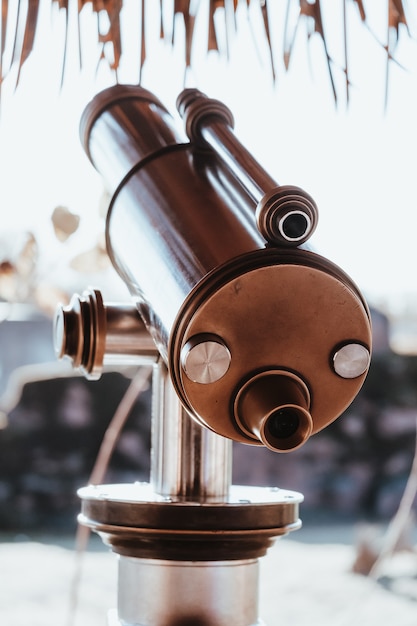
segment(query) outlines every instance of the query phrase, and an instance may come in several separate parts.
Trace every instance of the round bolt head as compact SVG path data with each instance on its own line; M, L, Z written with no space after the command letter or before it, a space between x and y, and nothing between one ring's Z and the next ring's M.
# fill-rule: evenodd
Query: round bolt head
M340 376L347 379L355 378L365 373L369 366L370 360L370 354L368 349L361 344L351 343L343 346L334 353L333 360L334 371Z
M60 305L56 308L53 327L53 340L55 353L58 358L62 358L65 353L66 342L65 327L65 316L64 311L62 305Z
M181 365L186 375L191 381L203 384L209 384L215 382L224 376L228 369L231 361L231 355L228 349L221 339L211 335L199 335L189 340L184 346L181 353Z

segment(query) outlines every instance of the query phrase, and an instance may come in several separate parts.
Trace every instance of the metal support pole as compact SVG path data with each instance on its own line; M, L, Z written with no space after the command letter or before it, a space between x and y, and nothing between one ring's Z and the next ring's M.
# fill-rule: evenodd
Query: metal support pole
M259 566L257 558L227 561L191 561L137 558L121 555L119 561L117 618L120 624L129 625L153 626L181 624L228 626L246 626L258 624L258 602ZM182 408L170 380L165 363L160 360L154 365L153 382L151 472L150 484L155 493L172 500L200 503L205 502L227 502L231 483L232 442L199 425Z
M160 360L154 365L153 384L153 403L151 469L151 484L156 493L164 496L198 502L205 501L226 501L231 483L232 461L232 441L204 428L190 417L182 407L171 383L165 364Z

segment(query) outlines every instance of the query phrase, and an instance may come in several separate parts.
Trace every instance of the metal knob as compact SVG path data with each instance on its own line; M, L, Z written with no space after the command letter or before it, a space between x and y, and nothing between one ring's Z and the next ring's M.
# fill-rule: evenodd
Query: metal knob
M84 291L82 295L74 294L68 306L58 305L55 315L53 334L55 351L58 358L68 357L72 361L74 368L80 369L88 379L97 379L101 376L104 360L108 363L126 364L141 363L156 360L158 353L154 343L135 307L128 304L104 304L100 291L93 289Z
M341 347L334 353L333 360L334 371L340 376L347 379L356 378L366 372L370 364L370 353L368 349L361 344L355 343L350 343Z
M217 381L224 376L228 369L231 361L231 355L227 347L221 339L214 335L208 334L203 334L192 338L186 343L181 352L181 362L184 372L191 381L204 384L209 384Z

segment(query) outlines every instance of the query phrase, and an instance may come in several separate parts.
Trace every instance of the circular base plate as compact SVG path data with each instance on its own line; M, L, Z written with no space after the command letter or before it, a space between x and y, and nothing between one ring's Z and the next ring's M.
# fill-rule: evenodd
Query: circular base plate
M298 507L303 498L302 494L281 489L240 486L232 486L228 500L221 502L206 501L194 502L165 498L155 493L147 482L131 484L91 486L80 489L78 493L82 501L82 511L78 522L91 528L100 535L105 543L111 545L114 551L124 555L148 558L187 560L222 560L248 558L256 558L263 555L276 538L300 527L301 523L298 516Z

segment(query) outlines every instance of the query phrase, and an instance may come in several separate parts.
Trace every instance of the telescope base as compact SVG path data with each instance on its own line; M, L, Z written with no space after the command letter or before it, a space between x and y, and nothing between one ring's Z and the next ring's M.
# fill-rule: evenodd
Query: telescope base
M80 523L91 528L119 555L118 594L118 611L109 613L109 626L262 626L263 622L258 618L259 574L259 560L278 537L299 528L298 505L304 497L299 493L275 488L232 486L227 501L190 501L163 497L155 493L148 483L137 483L132 485L108 485L83 487L79 492L82 502L82 512L79 517Z

